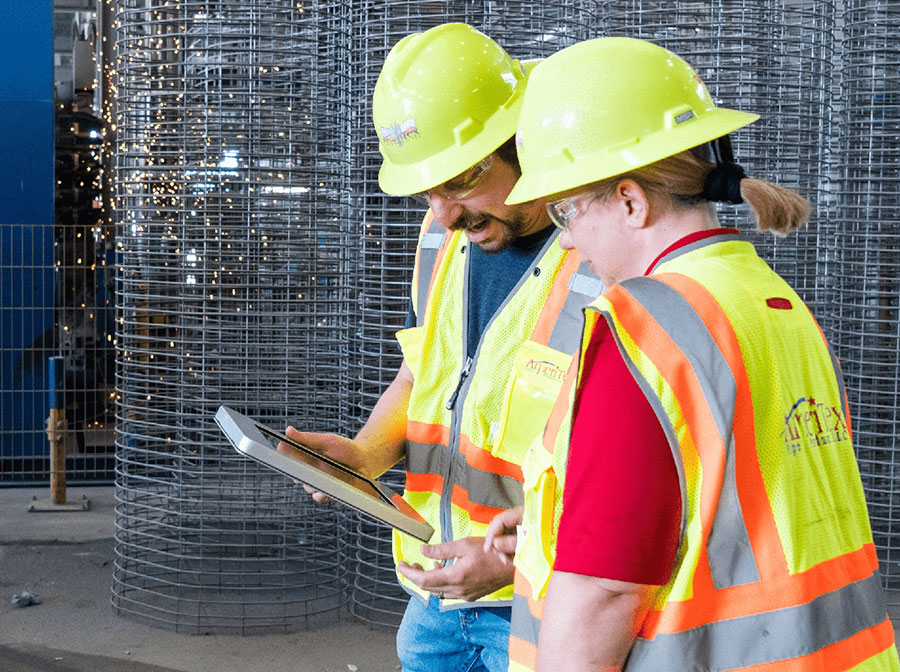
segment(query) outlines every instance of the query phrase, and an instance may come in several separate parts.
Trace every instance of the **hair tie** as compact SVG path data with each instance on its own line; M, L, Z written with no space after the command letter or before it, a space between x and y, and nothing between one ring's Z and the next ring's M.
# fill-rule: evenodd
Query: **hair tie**
M733 204L743 203L740 190L740 182L746 175L744 168L735 162L725 162L714 166L707 176L701 193L699 197L708 201L721 202L729 202Z

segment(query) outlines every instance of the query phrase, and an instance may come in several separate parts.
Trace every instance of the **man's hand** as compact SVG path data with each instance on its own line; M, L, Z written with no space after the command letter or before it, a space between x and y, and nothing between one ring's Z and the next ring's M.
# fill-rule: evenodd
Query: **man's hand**
M289 426L285 430L286 436L294 441L343 464L360 473L367 474L364 451L353 439L334 434L303 432ZM280 441L277 447L278 451L293 456L302 458L302 454L289 444ZM311 494L314 500L320 503L330 502L330 497L304 484L304 489Z
M472 601L484 596L512 583L515 569L502 553L492 550L484 551L485 541L483 537L467 537L440 544L423 546L421 550L425 556L436 561L445 560L455 560L443 568L440 562L435 562L435 568L430 570L423 569L420 565L398 564L398 571L421 588L439 597Z
M485 553L493 549L500 554L504 562L512 562L516 551L517 539L517 526L521 524L523 517L524 507L517 507L498 514L489 524L484 541L484 547Z

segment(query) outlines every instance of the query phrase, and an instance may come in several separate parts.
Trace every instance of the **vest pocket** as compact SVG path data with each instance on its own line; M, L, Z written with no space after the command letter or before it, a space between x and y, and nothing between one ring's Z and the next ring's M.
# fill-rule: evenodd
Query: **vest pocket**
M552 468L552 456L544 447L540 439L535 440L523 464L524 488L524 512L522 526L523 535L517 546L515 561L516 568L530 584L533 593L532 599L536 600L544 595L550 578L555 557L555 547L553 541L553 534L557 481L555 473Z
M504 395L501 413L491 451L492 456L517 464L521 464L527 450L536 437L541 436L561 387L567 369L571 360L570 355L533 341L525 341L517 352Z

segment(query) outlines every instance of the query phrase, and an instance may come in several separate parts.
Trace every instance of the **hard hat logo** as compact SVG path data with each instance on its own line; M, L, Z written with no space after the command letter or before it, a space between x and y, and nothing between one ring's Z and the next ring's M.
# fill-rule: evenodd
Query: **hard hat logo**
M382 142L395 143L399 146L402 146L404 141L409 139L418 137L418 130L414 118L409 118L398 124L396 123L386 128L381 126L380 131Z

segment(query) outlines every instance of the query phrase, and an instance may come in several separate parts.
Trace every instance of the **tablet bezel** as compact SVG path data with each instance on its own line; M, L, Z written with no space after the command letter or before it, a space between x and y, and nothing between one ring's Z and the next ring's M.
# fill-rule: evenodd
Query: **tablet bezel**
M219 408L214 418L234 448L240 453L271 468L288 477L299 481L377 520L400 530L424 542L429 542L434 531L432 527L418 515L400 495L378 481L369 478L332 459L296 442L264 425L223 405ZM298 451L309 461L305 462L279 451L272 445L271 441L283 441ZM327 472L326 468L331 471L339 470L345 479L356 480L365 485L366 490L353 485Z

